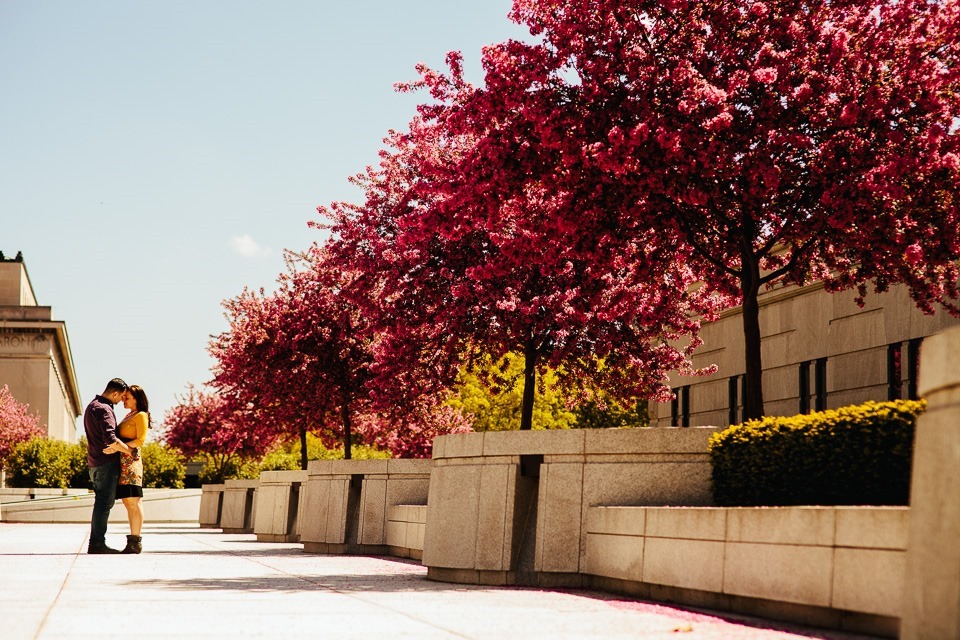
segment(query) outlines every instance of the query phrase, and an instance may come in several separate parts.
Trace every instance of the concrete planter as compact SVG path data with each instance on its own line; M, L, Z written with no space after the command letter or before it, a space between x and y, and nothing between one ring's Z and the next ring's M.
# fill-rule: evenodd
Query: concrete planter
M443 581L486 584L528 584L544 586L581 586L585 552L584 535L588 508L597 505L710 505L710 473L707 442L715 427L650 429L495 432L447 435L435 439L423 554L430 578Z
M588 509L584 573L590 576L589 586L634 594L647 598L744 613L893 637L897 635L903 608L902 600L910 510L906 507L683 508L627 507L592 507Z
M924 344L920 366L920 393L928 401L928 411L919 417L916 430L911 482L911 519L902 636L906 640L937 638L960 638L960 327L929 338Z
M386 531L386 543L389 548L389 554L393 556L410 558L418 560L422 558L428 507L424 505L399 505L388 508Z
M256 492L259 485L259 479L247 480L230 479L225 481L221 519L221 529L226 533L253 533L253 526L255 519Z
M271 542L299 542L299 527L298 520L301 489L308 479L307 471L292 471L266 471L261 473L259 486L256 493L254 532L258 541Z
M431 461L414 459L374 459L370 460L330 460L309 462L308 479L302 490L300 518L300 539L307 553L356 553L389 554L391 550L386 536L389 508L400 505L426 505L430 476Z
M221 523L225 485L223 484L206 484L201 486L202 492L201 497L199 523L202 528L219 528Z

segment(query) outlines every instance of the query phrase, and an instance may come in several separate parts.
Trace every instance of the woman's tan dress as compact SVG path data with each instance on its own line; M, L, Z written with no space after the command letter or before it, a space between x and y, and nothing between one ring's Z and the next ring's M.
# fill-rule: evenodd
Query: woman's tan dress
M143 463L140 451L146 437L148 426L148 414L144 412L138 412L127 417L118 425L117 432L118 437L132 449L131 455L121 454L121 469L117 494L117 498L132 497L142 497L143 473Z

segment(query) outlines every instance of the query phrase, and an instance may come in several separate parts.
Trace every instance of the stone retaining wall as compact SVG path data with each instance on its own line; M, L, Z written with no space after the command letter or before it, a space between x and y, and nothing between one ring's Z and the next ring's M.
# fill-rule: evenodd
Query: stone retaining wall
M583 532L589 507L597 505L710 505L711 497L707 440L716 428L493 432L447 435L435 439L423 555L429 577L443 581L486 584L527 584L543 586L581 586L585 548Z
M292 470L290 471L266 471L261 473L259 486L256 493L254 532L258 541L271 542L299 542L299 508L301 489L308 479L307 471Z
M3 504L2 522L59 523L89 523L92 514L94 494L89 492L62 494L62 490L55 490L57 494L49 496ZM145 489L143 500L147 523L154 522L172 523L177 522L197 522L201 497L201 489ZM127 514L119 499L111 511L109 521L113 524L127 524Z
M665 601L670 601L893 637L897 635L903 608L902 600L910 509L903 507L689 508L592 507L588 510L584 573L592 577L590 585Z
M428 507L424 505L399 505L388 508L386 528L386 543L389 549L389 555L417 559L422 559Z
M255 520L256 492L259 485L259 479L248 480L233 479L225 481L220 528L226 533L253 533L253 527Z
M219 528L221 523L224 492L225 488L225 484L203 484L200 507L199 525L203 528Z
M302 490L300 529L300 535L305 551L315 553L360 553L385 554L389 552L389 545L386 539L388 509L392 506L426 504L430 475L431 461L408 459L371 459L367 460L337 460L311 461L308 467L308 479Z

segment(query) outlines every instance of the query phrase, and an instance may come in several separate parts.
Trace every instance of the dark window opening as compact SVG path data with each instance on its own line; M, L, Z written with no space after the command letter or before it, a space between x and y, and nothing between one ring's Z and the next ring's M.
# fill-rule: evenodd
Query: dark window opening
M676 427L689 427L690 406L689 399L689 386L684 386L675 389L675 395L671 402L671 426Z
M810 412L810 362L806 361L799 364L799 413L805 414Z
M918 389L919 368L920 364L922 338L918 338L908 341L908 399L915 400L919 398Z
M814 379L815 385L815 411L821 411L826 410L827 406L827 358L818 358L815 363Z
M902 343L888 344L887 351L887 381L888 385L887 400L896 400L902 398Z
M745 375L732 376L728 380L728 405L729 409L728 416L728 420L730 425L742 423L743 419L743 403L745 396Z
M895 400L903 398L914 400L919 398L918 389L919 367L922 338L915 338L906 342L906 363L903 354L904 343L900 342L887 345L887 381L888 387L887 400ZM903 383L906 382L906 394L904 394Z

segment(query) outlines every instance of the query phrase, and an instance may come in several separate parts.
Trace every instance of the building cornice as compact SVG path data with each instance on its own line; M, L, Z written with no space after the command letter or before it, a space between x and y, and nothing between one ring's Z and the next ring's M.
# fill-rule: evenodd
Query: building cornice
M81 399L65 322L54 320L25 321L17 320L0 319L0 332L28 332L51 333L55 336L58 350L64 366L65 384L69 397L73 405L73 410L76 418L81 415Z
M778 287L760 294L758 298L758 304L760 308L781 302L785 300L802 296L816 291L823 290L825 286L823 281L819 281L801 286L791 284L784 287ZM729 318L727 317L742 315L742 306L736 306L723 310L719 315L719 319Z

